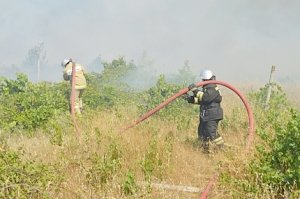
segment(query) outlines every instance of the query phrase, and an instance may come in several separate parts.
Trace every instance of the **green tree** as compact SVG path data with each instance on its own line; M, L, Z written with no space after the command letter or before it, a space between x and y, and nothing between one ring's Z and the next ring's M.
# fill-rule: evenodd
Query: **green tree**
M117 59L115 59L111 62L105 62L103 63L104 69L101 74L99 79L102 85L107 85L119 88L122 90L126 89L127 85L126 86L122 80L132 71L137 67L131 62L127 63L124 57L120 57Z
M43 41L40 43L39 43L35 46L29 50L26 58L24 64L28 69L27 70L28 73L34 72L35 75L36 73L36 81L40 81L40 72L41 66L44 66L46 62L46 52ZM32 68L33 67L35 68Z

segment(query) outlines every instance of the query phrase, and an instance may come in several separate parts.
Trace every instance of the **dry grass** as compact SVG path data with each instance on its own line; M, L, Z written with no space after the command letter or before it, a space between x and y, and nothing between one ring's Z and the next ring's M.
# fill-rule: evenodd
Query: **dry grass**
M9 146L13 149L23 150L24 158L38 160L48 164L55 164L60 172L66 177L60 191L51 197L56 198L198 198L201 193L192 193L157 189L153 188L150 192L145 186L139 186L138 192L128 197L122 194L122 184L126 178L126 174L129 170L133 172L137 182L145 181L145 176L142 170L141 163L150 149L150 143L155 139L157 149L155 153L156 157L162 160L161 168L156 168L151 177L152 182L158 183L162 182L173 185L183 185L196 187L204 189L212 175L225 169L231 171L237 176L243 175L244 169L252 154L245 155L244 147L247 134L247 125L248 120L246 112L240 99L231 91L222 88L224 113L230 120L230 127L220 128L220 132L226 143L230 145L226 152L221 151L211 155L204 154L196 145L198 118L196 114L189 128L183 130L178 128L176 123L162 120L158 117L152 117L135 127L124 132L120 131L139 117L135 108L131 106L118 108L110 111L101 111L86 115L78 120L80 128L80 135L78 139L75 132L65 132L64 141L62 146L51 145L49 138L42 132L31 138L23 136L11 137L8 141ZM112 142L116 143L118 148L122 151L120 168L103 187L92 186L87 179L87 175L94 164L90 159L96 154L100 159L107 153L109 146ZM233 190L229 190L221 184L217 184L210 194L211 198L230 198ZM166 144L172 144L170 154L167 153ZM246 85L243 90L252 90L253 88ZM172 138L168 143L166 138Z
M221 168L219 168L220 162L228 162L228 159L236 158L240 159L243 149L245 136L247 133L245 129L234 132L225 129L221 132L226 142L233 146L226 152L219 152L211 155L203 154L196 144L196 131L198 123L197 117L193 120L190 129L178 130L175 123L160 120L158 117L153 117L139 125L125 132L121 132L120 130L135 120L138 116L134 107L124 107L117 110L107 112L103 111L81 118L79 122L80 129L80 137L77 139L74 132L66 132L62 146L55 146L50 143L48 137L41 133L36 136L31 138L23 137L13 137L8 140L9 145L13 149L23 150L25 158L37 160L50 164L56 164L61 173L65 176L65 180L59 193L52 196L54 198L126 198L121 190L121 186L124 181L126 172L130 170L134 173L136 181L144 181L145 177L141 167L141 162L149 150L150 140L156 140L157 144L157 149L156 154L163 162L162 167L152 173L152 182L162 182L174 185L184 185L196 187L203 189L213 174ZM119 169L107 183L101 188L96 188L89 184L86 177L92 165L91 157L96 153L100 158L107 152L109 144L113 141L116 142L118 147L122 151L121 166ZM145 187L140 186L139 192L127 198L198 198L201 193L191 193L176 191L153 189L149 192ZM226 113L232 107L237 105L238 98L234 97L223 106ZM217 189L212 192L213 198L226 198L222 190ZM171 136L171 152L168 157L166 151L166 138ZM244 119L243 115L240 120Z
M65 179L59 192L52 195L51 198L198 198L201 193L192 193L157 189L153 188L150 192L145 186L140 186L138 192L131 196L126 197L122 192L122 184L126 178L126 174L129 170L133 172L137 182L145 181L145 176L142 170L141 163L150 149L150 144L154 139L157 148L154 152L157 158L163 161L160 168L156 168L151 177L152 182L158 183L162 182L174 185L186 185L204 189L213 174L224 169L231 171L234 175L239 176L244 174L245 165L247 165L252 154L245 155L244 147L247 134L247 114L240 99L231 91L222 88L224 113L230 120L230 126L219 130L222 136L231 147L225 152L221 151L211 155L204 154L196 145L198 119L196 114L189 128L183 130L178 128L176 123L162 120L158 117L152 117L135 127L125 132L120 131L125 127L132 123L138 116L136 108L131 106L123 107L110 111L101 111L86 115L78 120L80 128L80 135L78 139L75 132L65 132L64 139L62 146L51 145L49 137L42 132L38 132L34 137L29 138L25 136L13 136L8 139L8 145L13 149L23 151L24 158L36 160L49 164L55 164ZM87 175L94 164L91 159L95 155L100 158L106 154L113 141L121 151L121 165L119 169L103 187L92 186L87 179ZM211 198L230 198L234 187L224 187L218 183L210 194ZM293 103L300 108L299 99L299 92L291 91L287 93ZM244 90L254 90L253 86L240 86ZM298 85L294 90L300 90ZM166 150L169 143L171 148ZM167 137L171 140L166 141Z

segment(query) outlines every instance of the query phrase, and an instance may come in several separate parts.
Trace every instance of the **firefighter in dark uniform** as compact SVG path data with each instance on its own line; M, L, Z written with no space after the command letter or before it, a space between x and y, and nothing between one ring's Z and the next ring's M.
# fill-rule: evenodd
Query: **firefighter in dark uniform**
M216 84L207 84L202 87L202 89L197 87L195 84L192 84L188 87L191 94L186 98L189 103L197 104L200 105L200 120L198 128L198 138L205 152L210 152L210 145L218 146L216 147L221 149L224 145L224 141L220 135L217 130L219 121L223 119L223 110L221 106L222 97L219 89ZM209 70L204 70L201 74L201 78L203 81L214 80L216 79L212 72Z

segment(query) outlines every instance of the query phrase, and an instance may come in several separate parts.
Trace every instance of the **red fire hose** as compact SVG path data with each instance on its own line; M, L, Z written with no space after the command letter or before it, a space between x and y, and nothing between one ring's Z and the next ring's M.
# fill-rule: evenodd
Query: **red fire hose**
M71 82L71 112L72 118L75 118L75 86L76 82L74 81L76 81L75 79L76 75L75 77L76 70L75 69L75 64L76 63L72 62L72 75L71 79L72 77Z
M253 113L246 99L242 93L231 85L225 82L221 81L213 80L209 80L211 81L203 81L196 83L196 86L200 87L205 85L208 84L216 84L224 86L235 92L240 98L242 101L247 111L248 117L249 127L249 131L245 148L247 153L249 151L253 141L254 137L254 118ZM130 125L125 128L124 131L128 129L133 127L146 119L173 101L177 98L184 94L188 92L189 90L188 88L184 88L174 95L163 102L153 109L143 115L135 121ZM215 173L211 178L205 189L201 194L200 199L205 199L216 182L217 182L219 175L218 173Z
M76 76L76 69L75 62L72 61L72 71L71 88L71 97L70 95L71 101L71 115L73 122L74 127L77 135L77 138L79 138L79 129L76 121L75 112L75 92Z

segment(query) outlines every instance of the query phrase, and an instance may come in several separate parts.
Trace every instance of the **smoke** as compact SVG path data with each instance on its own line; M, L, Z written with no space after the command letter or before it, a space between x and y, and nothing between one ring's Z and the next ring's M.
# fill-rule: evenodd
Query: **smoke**
M128 60L139 60L145 51L155 63L142 70L160 73L177 72L184 64L185 60L189 60L191 69L197 76L203 68L210 68L219 79L231 82L242 81L267 81L271 65L277 65L276 78L298 81L300 70L298 66L300 59L298 55L300 43L299 35L300 31L299 21L300 17L298 10L300 2L296 0L285 1L281 0L248 0L244 1L234 0L223 1L211 0L189 0L185 1L173 0L114 0L91 0L81 1L77 0L53 1L32 0L24 1L12 1L0 1L1 10L0 15L0 64L2 75L9 71L21 70L28 51L38 44L43 42L47 56L47 64L41 67L41 78L48 80L57 81L61 80L61 60L66 57L71 57L76 61L86 66L95 66L95 61L100 55L102 61L109 61L122 55ZM95 69L102 68L97 65Z

